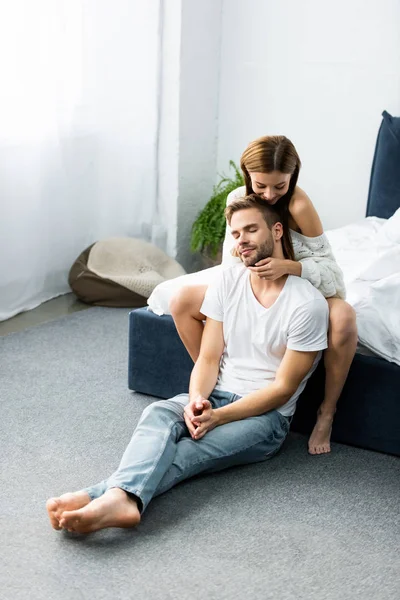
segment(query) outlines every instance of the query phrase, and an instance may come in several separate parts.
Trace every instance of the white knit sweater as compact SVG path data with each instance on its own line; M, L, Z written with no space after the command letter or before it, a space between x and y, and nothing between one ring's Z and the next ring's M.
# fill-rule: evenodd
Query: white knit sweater
M325 233L316 237L308 237L290 229L291 238L292 238L295 260L301 263L302 267L301 276L309 281L327 298L332 297L345 298L345 289L342 271L336 262L328 239ZM222 265L226 265L240 262L239 258L232 256L232 250L234 249L235 241L230 232L230 227L227 225L223 249ZM227 205L245 196L245 187L243 186L231 192L227 198Z

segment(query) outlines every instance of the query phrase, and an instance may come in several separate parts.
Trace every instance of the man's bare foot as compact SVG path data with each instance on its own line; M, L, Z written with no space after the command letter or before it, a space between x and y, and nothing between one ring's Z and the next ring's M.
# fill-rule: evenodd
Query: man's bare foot
M59 497L54 497L49 499L46 504L46 507L51 524L54 529L58 530L62 529L59 523L62 513L66 511L76 510L85 506L91 502L90 496L85 491L79 491L72 493L66 493Z
M60 526L64 529L71 531L82 533L90 533L102 529L111 527L128 528L138 525L140 521L140 513L136 501L124 491L119 488L112 488L104 494L78 510L68 511L63 512L60 521Z
M331 431L332 431L333 415L319 412L317 418L317 420L308 442L308 452L313 455L327 453L331 451L330 443Z

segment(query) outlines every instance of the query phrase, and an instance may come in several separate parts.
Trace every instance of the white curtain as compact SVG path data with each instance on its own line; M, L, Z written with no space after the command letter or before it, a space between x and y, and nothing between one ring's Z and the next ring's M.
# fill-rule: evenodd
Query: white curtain
M68 270L79 253L96 240L109 236L129 235L157 241L162 247L163 231L157 225L156 194L159 58L159 0L0 0L0 321L69 290L67 282Z

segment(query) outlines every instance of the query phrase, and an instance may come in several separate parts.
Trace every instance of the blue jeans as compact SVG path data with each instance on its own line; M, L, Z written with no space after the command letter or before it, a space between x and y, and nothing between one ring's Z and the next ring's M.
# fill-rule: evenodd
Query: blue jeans
M171 399L154 402L144 410L118 468L109 478L85 490L92 500L101 496L110 488L120 488L139 498L139 509L143 512L153 497L163 493L182 481L202 473L211 473L237 465L259 462L271 457L277 453L285 440L290 424L289 420L274 409L262 415L228 423L215 428L198 441L192 440L183 418L184 408L188 401L188 394L181 394ZM209 399L214 409L222 407L237 400L241 397L231 393L214 390Z

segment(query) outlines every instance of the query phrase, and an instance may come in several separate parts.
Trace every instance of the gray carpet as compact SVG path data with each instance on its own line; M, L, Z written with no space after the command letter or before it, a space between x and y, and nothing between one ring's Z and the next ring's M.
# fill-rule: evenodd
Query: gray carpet
M15 599L178 599L343 600L390 600L399 598L399 460L394 457L335 444L331 456L308 457L305 437L291 434L281 454L267 463L238 468L186 482L153 501L137 530L107 530L84 537L51 530L45 510L46 497L81 488L104 478L114 470L142 410L152 399L127 390L127 310L95 308L0 339L1 427L1 501L0 599Z

